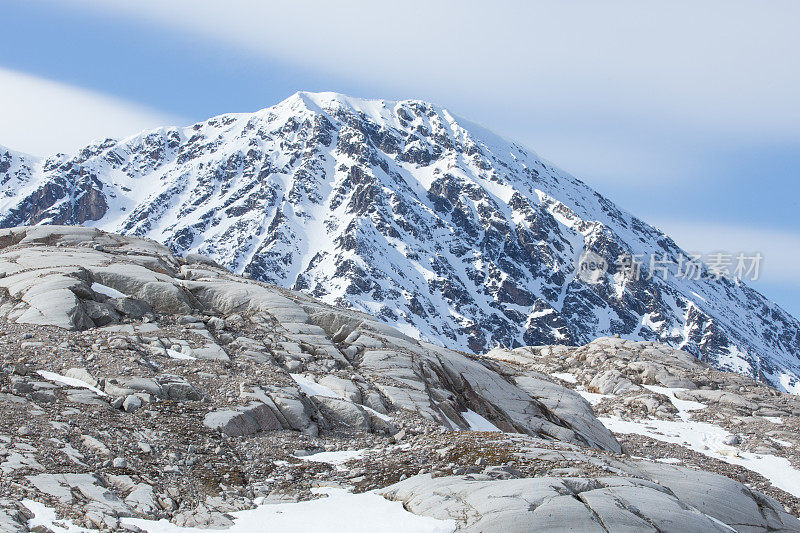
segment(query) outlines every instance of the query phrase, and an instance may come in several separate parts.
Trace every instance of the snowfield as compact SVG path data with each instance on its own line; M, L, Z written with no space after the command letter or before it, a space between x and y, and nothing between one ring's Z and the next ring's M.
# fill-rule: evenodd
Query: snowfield
M788 459L771 455L753 453L740 450L733 446L725 443L733 435L721 427L706 422L690 420L690 411L704 409L705 405L701 403L677 399L674 392L686 389L652 386L645 388L667 395L678 410L681 421L651 419L637 421L623 420L618 417L599 417L600 421L609 429L615 433L624 434L636 434L683 446L710 457L747 468L762 475L777 487L795 496L800 498L800 470L795 469Z
M404 510L401 502L392 502L379 495L370 493L354 494L342 489L330 488L321 488L314 491L321 496L309 502L262 504L255 509L234 513L234 526L220 531L235 533L279 532L284 533L453 533L456 523L452 520L442 520L416 515ZM93 531L56 519L54 511L41 504L27 499L23 504L36 515L29 523L29 527L46 526L56 533L89 533ZM136 526L148 533L207 533L209 529L180 527L163 520L157 521L129 518L123 518L122 523Z

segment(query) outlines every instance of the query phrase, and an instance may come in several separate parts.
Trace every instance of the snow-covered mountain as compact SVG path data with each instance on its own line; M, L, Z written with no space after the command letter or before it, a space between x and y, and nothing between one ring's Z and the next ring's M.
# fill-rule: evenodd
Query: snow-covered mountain
M362 309L414 336L469 351L484 352L498 345L582 344L600 336L617 334L633 340L655 340L684 349L719 367L755 376L788 391L800 392L800 322L742 282L703 274L699 280L654 276L631 279L612 270L592 284L577 277L577 258L589 250L613 264L623 254L666 257L676 262L688 256L663 233L625 212L578 180L537 157L535 153L433 105L419 101L368 101L330 93L298 93L277 105L254 113L224 115L184 128L160 128L123 139L93 143L74 155L57 155L41 160L0 148L0 227L34 224L84 224L115 232L151 237L182 253L197 252L211 256L235 272L306 292L329 303Z

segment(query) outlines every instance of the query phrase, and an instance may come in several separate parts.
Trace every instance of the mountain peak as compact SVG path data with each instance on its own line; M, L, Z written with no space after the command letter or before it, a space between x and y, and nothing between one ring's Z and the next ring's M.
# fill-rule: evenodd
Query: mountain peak
M267 110L280 109L287 109L292 110L305 109L314 113L324 114L351 113L367 118L375 123L393 126L399 126L399 118L406 116L413 121L413 115L420 113L425 114L443 114L449 117L449 113L443 108L422 100L403 100L365 99L334 92L317 92L299 91L283 101Z
M621 255L670 257L674 261L689 257L662 233L622 210L578 180L538 158L535 153L449 113L446 109L416 100L367 100L334 93L299 92L274 106L255 113L222 115L185 128L161 128L120 140L91 145L72 156L46 160L22 171L16 156L0 174L0 225L85 224L120 233L152 237L181 254L199 251L240 274L306 292L329 303L369 312L411 336L475 352L484 352L498 345L581 344L606 335L661 342L686 350L718 366L757 377L786 390L800 390L800 323L745 284L708 278L685 280L655 276L632 280L609 271L595 284L584 283L577 274L578 259L589 250L613 265Z

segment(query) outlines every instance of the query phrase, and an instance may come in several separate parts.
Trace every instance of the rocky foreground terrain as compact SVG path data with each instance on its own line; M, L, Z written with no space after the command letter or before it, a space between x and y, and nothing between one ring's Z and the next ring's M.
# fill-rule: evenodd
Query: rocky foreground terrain
M267 520L285 519L294 507L336 501L340 515L347 501L367 502L349 518L352 531L382 501L402 516L391 522L361 524L366 531L527 531L540 529L594 531L800 531L800 460L797 456L800 399L739 375L716 371L688 354L656 343L602 338L582 347L542 346L493 351L482 357L419 342L363 313L329 306L302 294L240 277L201 256L176 257L156 242L78 227L42 226L0 230L0 531L81 531L85 528L118 531L180 531L188 527L239 528L254 515L267 530L284 531ZM301 507L319 518L330 507ZM402 517L417 520L404 530Z

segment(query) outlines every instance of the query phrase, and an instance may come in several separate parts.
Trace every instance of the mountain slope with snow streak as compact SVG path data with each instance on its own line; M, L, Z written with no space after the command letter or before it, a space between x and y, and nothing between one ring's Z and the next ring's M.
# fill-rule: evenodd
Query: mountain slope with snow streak
M673 260L689 257L661 232L620 209L579 180L545 162L529 150L449 113L446 109L420 101L361 100L333 93L298 93L279 104L254 113L222 115L184 128L160 128L122 139L96 142L74 154L38 159L0 149L0 227L30 224L80 224L157 239L179 253L204 253L238 273L308 293L327 302L369 312L410 335L470 351L484 352L498 345L581 344L603 335L662 342L688 351L718 367L754 376L785 390L800 392L800 325L796 319L743 283L704 275L700 280L655 277L633 281L610 272L595 285L576 279L576 258L589 249L613 264L620 254L666 255Z

